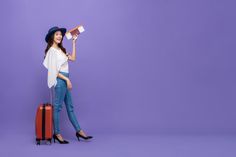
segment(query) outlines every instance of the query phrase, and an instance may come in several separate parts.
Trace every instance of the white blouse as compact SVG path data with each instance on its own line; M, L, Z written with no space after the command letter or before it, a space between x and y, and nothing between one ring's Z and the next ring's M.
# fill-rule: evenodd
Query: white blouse
M48 70L48 76L47 83L48 81L48 86L50 89L53 85L55 87L57 83L57 76L59 71L69 73L68 58L65 53L63 53L61 49L59 50L53 47L50 47L43 62L43 64Z

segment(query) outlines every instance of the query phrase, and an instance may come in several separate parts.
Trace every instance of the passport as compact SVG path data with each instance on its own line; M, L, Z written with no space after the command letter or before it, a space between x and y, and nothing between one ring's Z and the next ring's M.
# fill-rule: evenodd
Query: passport
M78 35L85 31L84 27L81 25L79 25L74 28L68 31L67 31L65 35L68 40L72 39L73 34L74 35Z

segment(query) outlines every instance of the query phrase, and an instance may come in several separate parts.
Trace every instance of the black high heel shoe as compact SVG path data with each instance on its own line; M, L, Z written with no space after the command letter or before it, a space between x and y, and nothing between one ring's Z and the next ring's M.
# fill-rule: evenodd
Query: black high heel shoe
M94 138L92 137L94 136L86 136L86 137L79 134L79 132L76 132L76 135L79 142L81 137L82 139L87 140Z
M61 144L68 144L69 142L65 140L61 141L54 133L53 137L54 141L54 144L56 140Z

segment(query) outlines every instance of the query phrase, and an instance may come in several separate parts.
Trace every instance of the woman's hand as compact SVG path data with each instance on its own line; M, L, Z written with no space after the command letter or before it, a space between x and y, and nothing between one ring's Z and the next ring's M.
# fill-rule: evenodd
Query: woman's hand
M70 91L72 88L72 84L70 80L68 78L66 82L67 83L67 87Z
M72 36L72 41L75 42L76 42L77 38L78 38L78 34Z

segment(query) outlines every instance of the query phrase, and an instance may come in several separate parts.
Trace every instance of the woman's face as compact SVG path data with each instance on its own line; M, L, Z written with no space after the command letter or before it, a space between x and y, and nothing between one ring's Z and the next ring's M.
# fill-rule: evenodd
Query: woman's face
M54 38L53 38L55 43L57 44L61 43L62 39L62 35L61 31L56 31L54 34Z

